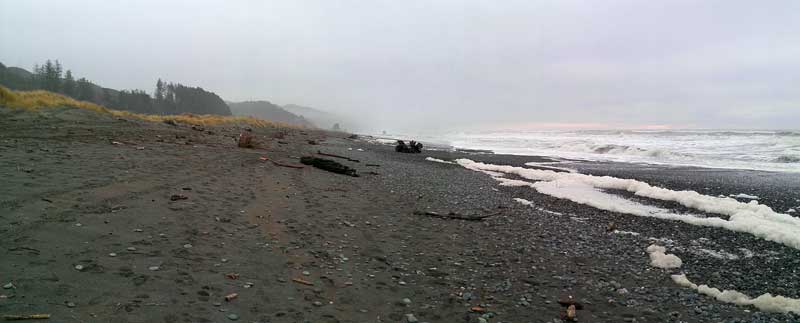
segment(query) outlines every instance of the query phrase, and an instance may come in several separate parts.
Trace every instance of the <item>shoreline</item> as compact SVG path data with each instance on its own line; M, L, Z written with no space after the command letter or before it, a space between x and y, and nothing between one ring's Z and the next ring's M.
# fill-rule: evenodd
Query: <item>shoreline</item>
M500 187L492 177L455 165L427 161L426 156L448 161L460 158L519 167L545 159L522 156L425 151L421 154L395 153L393 147L348 139L346 134L307 130L260 128L254 131L263 148L236 149L237 126L218 126L195 132L188 124L175 126L112 118L74 110L48 111L48 116L0 108L0 172L7 181L0 194L1 283L14 286L0 291L1 314L49 313L57 322L225 322L362 322L366 321L473 322L551 322L559 319L559 299L571 295L584 306L577 313L580 322L749 322L797 322L800 314L770 313L720 302L674 283L669 275L684 272L693 283L740 291L753 297L766 293L800 298L800 274L786 269L800 265L800 251L742 233L672 221L614 213L544 195L524 187ZM579 163L572 166L582 173L635 179L675 190L693 188L705 194L755 194L766 205L791 206L800 183L795 176L770 176L748 172L677 169L601 163ZM336 160L359 171L360 177L344 176L309 167L294 169L258 160L262 157L296 166L300 156L315 155L317 151L350 157L360 162ZM646 249L655 241L684 261L680 270L652 268ZM425 212L488 216L480 222L428 216ZM739 259L722 259L702 250L736 254ZM612 221L620 232L636 232L640 235L606 232ZM522 205L513 198L529 200L534 206ZM224 297L233 293L239 295L228 302ZM741 191L754 186L763 192Z

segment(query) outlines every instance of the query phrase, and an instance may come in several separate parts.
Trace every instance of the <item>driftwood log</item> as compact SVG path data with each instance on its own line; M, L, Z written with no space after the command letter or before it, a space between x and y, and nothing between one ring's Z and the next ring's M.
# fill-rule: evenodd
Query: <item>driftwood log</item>
M395 149L396 152L409 153L420 153L422 152L423 144L412 140L407 144L402 140L398 140Z
M483 221L483 219L493 216L499 213L490 214L472 215L466 215L451 211L446 214L442 214L437 212L431 211L414 211L414 214L447 219L453 219L469 221Z
M347 166L332 160L314 157L302 157L300 161L303 164L312 166L317 168L336 173L355 177L359 176L356 171L356 170Z
M360 162L359 160L350 158L350 157L338 155L327 153L322 152L318 150L317 154L324 156L338 158L347 160L352 162L356 162L356 163Z

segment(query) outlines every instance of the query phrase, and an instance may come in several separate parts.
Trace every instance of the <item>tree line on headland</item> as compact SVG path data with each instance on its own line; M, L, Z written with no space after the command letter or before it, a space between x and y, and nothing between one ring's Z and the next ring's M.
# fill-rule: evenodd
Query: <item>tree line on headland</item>
M227 104L216 94L198 87L191 87L178 83L165 82L160 79L156 82L155 90L152 96L143 90L116 90L99 86L82 77L76 79L71 70L65 70L58 60L53 61L47 60L44 64L35 66L32 72L16 67L7 67L0 62L0 84L14 90L43 90L63 94L78 100L87 101L106 106L110 108L148 114L179 114L184 113L203 114L232 115L231 111Z

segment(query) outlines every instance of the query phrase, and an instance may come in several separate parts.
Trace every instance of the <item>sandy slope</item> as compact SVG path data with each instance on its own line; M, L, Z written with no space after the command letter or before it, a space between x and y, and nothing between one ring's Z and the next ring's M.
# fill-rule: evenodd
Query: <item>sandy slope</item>
M476 321L480 314L469 311L473 305L486 308L489 322L551 322L559 317L558 297L573 295L587 307L578 313L581 322L744 321L770 320L791 321L798 316L749 312L705 298L672 283L667 272L649 267L647 234L673 238L685 244L702 235L743 243L755 250L776 250L791 262L798 254L765 242L678 223L613 214L516 189L500 188L487 176L456 166L425 161L426 155L452 160L457 154L431 152L423 155L397 154L389 147L349 140L338 134L290 130L284 139L275 139L276 129L256 130L265 149L241 149L234 146L235 126L195 131L186 125L174 126L118 120L70 109L39 113L16 112L0 108L0 284L12 283L15 287L0 290L0 314L52 313L54 322L222 322L234 319L245 322L406 322L410 313L422 322ZM360 171L362 177L347 177L311 168L287 169L258 159L263 156L296 165L298 156L314 154L318 150L360 158L360 163L346 162ZM693 278L712 277L724 264L680 254L688 266L697 266ZM495 215L482 222L438 219L413 213L427 211ZM627 230L643 232L643 238L607 234L604 227L613 220ZM513 164L534 160L529 158L475 155L470 158ZM544 212L515 203L512 197L522 197L561 215ZM777 283L796 278L794 272L771 272ZM231 292L239 295L229 303L223 298ZM226 279L226 273L239 273L238 280ZM308 139L323 140L321 145L308 145ZM171 201L174 194L186 195L187 199ZM752 286L756 293L769 286ZM292 281L298 277L314 286ZM797 285L782 283L789 291ZM744 265L765 261L757 258Z

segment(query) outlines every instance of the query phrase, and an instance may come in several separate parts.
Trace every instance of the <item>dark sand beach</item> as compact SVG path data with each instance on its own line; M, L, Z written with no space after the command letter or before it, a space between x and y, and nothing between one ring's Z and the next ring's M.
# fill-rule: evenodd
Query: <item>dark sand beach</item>
M499 186L490 176L456 165L426 161L427 156L449 161L460 157L495 164L519 166L546 158L426 150L421 154L397 154L393 148L343 134L315 130L254 128L260 148L245 149L235 146L240 127L219 125L198 131L185 124L172 125L114 118L76 109L55 109L32 113L0 108L0 285L0 315L50 314L52 322L561 322L559 299L572 295L584 308L577 311L578 322L799 322L800 314L766 313L754 307L726 304L673 283L669 274L684 273L693 281L722 289L734 289L754 297L766 293L800 299L800 251L744 233L671 221L610 212L540 194L529 188ZM607 163L575 162L565 164L583 173L636 179L674 190L693 190L708 195L757 194L759 201L781 212L800 205L800 178L797 174ZM284 167L259 159L265 157L283 164L298 165L300 156L318 156L317 151L350 157L360 162L335 159L358 170L359 177L345 176L306 166L301 169ZM645 249L656 239L684 261L681 269L667 270L652 267ZM488 216L481 221L434 217L424 212ZM705 254L700 249L735 253L737 259L723 259ZM606 232L611 221L621 230L639 233L635 235ZM679 205L650 200L666 208L681 210ZM519 197L534 202L535 208L513 201Z

